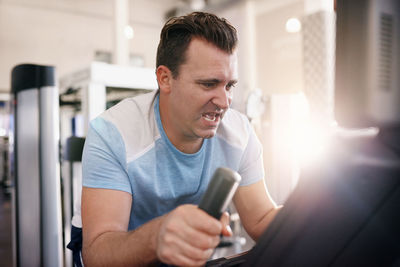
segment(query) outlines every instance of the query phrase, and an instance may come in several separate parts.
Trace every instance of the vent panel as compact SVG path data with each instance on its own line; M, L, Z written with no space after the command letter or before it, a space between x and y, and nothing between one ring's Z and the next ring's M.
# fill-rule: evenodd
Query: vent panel
M380 18L379 41L380 39L379 48L379 88L385 91L390 91L391 87L392 67L392 60L393 54L392 56L393 42L393 18L391 15L382 13Z

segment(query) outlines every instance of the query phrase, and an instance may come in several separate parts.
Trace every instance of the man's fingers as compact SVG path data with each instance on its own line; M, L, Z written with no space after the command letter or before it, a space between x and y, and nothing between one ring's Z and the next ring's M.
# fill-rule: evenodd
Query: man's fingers
M222 226L220 222L214 218L212 217L204 211L199 209L195 206L192 206L190 212L184 214L186 215L182 218L184 218L186 223L191 227L198 230L206 233L210 235L218 235L220 234L222 230Z
M157 255L160 260L165 263L180 266L200 266L205 264L205 263L211 255L213 251L200 251L195 248L189 247L185 244L178 244L169 244L169 246L161 250Z
M215 246L208 248L203 249L198 247L199 246L194 246L189 243L185 242L184 240L178 239L176 241L177 246L181 249L181 254L193 260L199 261L206 260L210 258L213 252L214 248L219 242L217 242Z
M159 232L157 250L157 256L162 262L181 266L195 266L203 265L212 254L214 249L218 244L220 240L220 235L222 231L222 225L221 221L216 220L203 211L192 205L184 205L177 208L165 217ZM224 221L230 221L226 217Z
M230 220L230 216L228 212L224 212L221 217L220 220L223 225L229 225Z
M183 233L188 232L190 227L179 232L167 232L162 238L162 244L159 250L158 255L159 259L165 263L181 266L202 266L211 256L215 247L216 247L219 242L219 236L209 236L202 232L198 231L192 232L198 234L191 234L194 238L189 238Z
M233 235L231 227L229 225L225 225L227 226L223 227L221 234L224 236L229 237Z
M205 232L211 235L219 235L221 234L225 236L232 236L232 231L230 227L230 217L228 212L224 212L221 216L219 222L215 219L210 219L211 216L206 213L207 212L201 211L202 216L197 219L199 220L192 220L192 218L189 218L188 223L193 225L192 226L192 227Z
M175 265L182 266L204 266L207 260L194 260L183 255L178 255L180 254L176 255L176 262L179 263Z
M221 234L224 236L232 236L232 231L230 225L230 217L228 212L224 212L221 217L220 220L220 221L222 224L222 229Z
M220 240L219 235L219 234L215 235L211 235L200 230L193 228L189 227L179 233L179 236L188 243L193 246L202 249L215 248L218 244Z

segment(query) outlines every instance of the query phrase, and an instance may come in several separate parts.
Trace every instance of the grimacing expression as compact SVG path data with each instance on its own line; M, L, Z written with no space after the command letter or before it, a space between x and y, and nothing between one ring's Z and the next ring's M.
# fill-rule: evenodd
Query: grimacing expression
M200 38L193 38L188 47L186 54L186 60L179 68L179 74L171 83L171 99L169 107L174 115L172 119L175 126L179 128L183 137L189 139L210 138L215 135L222 118L232 102L233 88L237 82L237 56L236 51L230 54L220 49L214 45Z

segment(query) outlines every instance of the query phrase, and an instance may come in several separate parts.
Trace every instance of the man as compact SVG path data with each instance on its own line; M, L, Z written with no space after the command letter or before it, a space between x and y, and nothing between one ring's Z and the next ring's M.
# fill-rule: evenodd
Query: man
M225 20L208 13L196 12L186 16L170 19L163 28L157 54L157 66L156 73L159 89L157 93L147 94L125 100L107 111L91 122L83 154L83 176L82 205L83 259L86 266L155 265L162 263L183 266L203 266L219 242L220 234L230 236L229 216L225 213L219 221L197 208L199 202L214 171L221 166L236 170L243 178L233 200L246 231L256 240L274 217L278 209L269 196L265 187L261 146L246 118L236 111L229 109L232 99L232 89L237 81L237 31Z

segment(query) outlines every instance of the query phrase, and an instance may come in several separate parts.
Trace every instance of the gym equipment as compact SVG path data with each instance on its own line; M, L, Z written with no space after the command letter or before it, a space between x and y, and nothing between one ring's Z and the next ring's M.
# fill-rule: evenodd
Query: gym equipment
M240 182L241 178L239 174L229 169L225 168L218 168L215 172L201 201L198 207L217 219L219 219L224 211L228 206Z
M14 228L13 232L14 248L14 261L17 266L62 266L63 262L61 205L60 171L59 160L59 113L58 90L56 84L55 67L29 64L21 64L12 69L12 91L14 95L14 161L15 193L13 197L13 208Z

